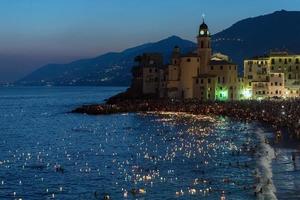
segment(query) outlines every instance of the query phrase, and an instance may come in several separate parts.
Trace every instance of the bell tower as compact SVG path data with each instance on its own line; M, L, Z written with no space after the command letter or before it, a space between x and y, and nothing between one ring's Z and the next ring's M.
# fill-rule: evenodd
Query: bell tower
M199 31L197 39L198 44L198 48L197 52L199 57L200 57L200 73L207 73L208 69L208 65L211 58L212 51L211 46L211 38L210 33L207 26L204 21L204 17L203 16L203 21L199 28Z

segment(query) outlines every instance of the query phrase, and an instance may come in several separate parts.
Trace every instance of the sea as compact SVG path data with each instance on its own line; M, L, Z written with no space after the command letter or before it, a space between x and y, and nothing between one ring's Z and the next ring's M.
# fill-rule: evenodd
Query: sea
M288 138L281 142L274 143L274 132L272 128L258 122L244 122L220 116L206 116L167 112L129 113L93 116L69 112L82 105L101 103L111 96L125 90L123 87L0 87L0 199L36 200L45 199L136 199L140 200L179 199L239 200L256 199L300 199L300 146L298 142Z

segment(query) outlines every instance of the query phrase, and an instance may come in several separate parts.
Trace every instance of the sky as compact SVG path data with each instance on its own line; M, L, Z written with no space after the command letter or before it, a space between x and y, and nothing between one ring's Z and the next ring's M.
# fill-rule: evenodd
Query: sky
M119 51L145 43L158 41L172 35L176 35L194 41L203 13L211 32L216 33L229 27L236 22L245 18L271 13L277 10L300 10L300 0L0 0L0 82L17 80L36 69L48 63L66 63L77 59L93 57L112 51Z

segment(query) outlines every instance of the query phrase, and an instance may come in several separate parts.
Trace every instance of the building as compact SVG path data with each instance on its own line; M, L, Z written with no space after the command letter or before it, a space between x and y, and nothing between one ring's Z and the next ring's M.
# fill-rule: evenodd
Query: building
M162 55L156 53L144 54L136 58L137 65L133 69L133 80L131 88L134 88L135 93L140 95L161 98L178 99L182 100L191 99L196 99L204 101L212 101L241 100L246 99L285 98L300 97L300 55L292 55L285 52L272 52L268 55L244 60L244 77L238 77L238 72L237 65L230 61L229 57L220 53L212 54L211 37L208 27L204 22L200 25L197 37L197 48L193 51L184 55L178 46L174 47L169 64L165 65L164 64Z
M175 46L172 53L170 64L164 66L160 55L154 54L145 54L137 58L138 64L137 68L141 71L138 77L133 79L142 83L142 94L157 96L161 98L184 99L217 100L235 100L239 99L239 94L238 90L239 86L239 82L237 72L237 65L229 61L229 57L220 53L212 55L211 40L211 35L207 26L204 21L199 28L197 39L197 49L187 54L182 54L179 47Z
M147 53L149 54L144 54L135 58L135 62L139 64L138 65L133 67L132 70L133 78L132 83L130 89L136 93L137 94L154 97L158 97L159 96L160 72L163 66L163 60L162 55L161 55L157 53L150 53L152 54Z
M244 86L249 93L249 98L257 99L272 98L281 98L300 97L300 55L293 55L286 52L272 52L268 55L267 55L245 60L244 63Z

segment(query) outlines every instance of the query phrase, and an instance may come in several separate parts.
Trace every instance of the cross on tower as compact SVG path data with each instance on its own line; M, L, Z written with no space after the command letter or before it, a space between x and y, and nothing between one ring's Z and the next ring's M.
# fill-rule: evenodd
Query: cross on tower
M204 22L205 14L203 12L202 16L203 24Z

